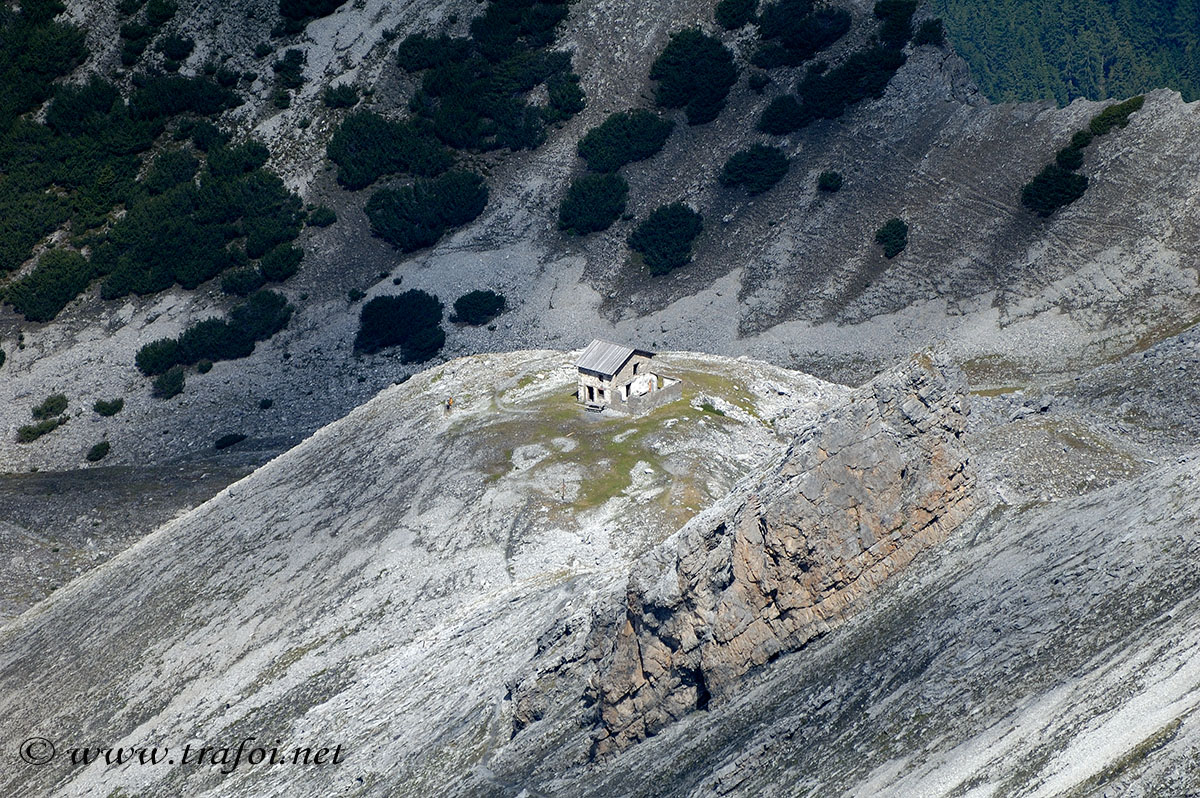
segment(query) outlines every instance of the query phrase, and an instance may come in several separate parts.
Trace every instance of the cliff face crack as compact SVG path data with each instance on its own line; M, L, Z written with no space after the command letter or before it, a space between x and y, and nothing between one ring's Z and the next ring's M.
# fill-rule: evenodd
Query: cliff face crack
M970 511L973 476L961 439L967 412L964 381L947 362L922 356L858 389L851 400L796 437L779 465L740 492L735 492L649 553L631 574L619 617L596 614L588 644L575 653L575 665L586 671L594 689L594 757L615 752L657 732L687 714L731 697L747 673L803 646L845 619L874 587L910 563L919 552L944 540ZM519 713L524 702L544 703L537 679L526 681L515 697Z

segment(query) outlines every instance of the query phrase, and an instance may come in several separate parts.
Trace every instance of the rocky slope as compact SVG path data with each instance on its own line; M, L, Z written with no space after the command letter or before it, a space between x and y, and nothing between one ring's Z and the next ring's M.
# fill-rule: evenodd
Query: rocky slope
M198 792L210 787L241 795L303 780L318 790L428 793L499 731L507 738L505 683L528 658L538 634L568 603L587 602L635 559L741 480L775 460L796 428L810 425L846 392L840 387L762 364L680 355L663 357L662 369L686 380L685 398L636 420L582 413L573 398L574 372L565 353L526 352L457 360L386 391L364 407L57 592L0 630L0 712L7 733L48 736L64 748L143 738L179 749L190 740L238 735L333 739L360 752L352 769L247 772L235 780L221 779L209 768L126 770L118 782L101 766L73 768L61 759L45 770L5 768L2 793L51 794ZM456 398L452 413L443 410L447 395Z
M689 385L684 398L640 420L582 414L573 405L568 355L535 351L455 360L393 388L0 628L0 727L6 740L47 737L60 752L49 764L6 767L0 790L28 795L329 795L1002 795L1183 794L1197 786L1197 579L1200 461L1190 456L1074 498L1008 504L990 481L973 486L965 448L974 439L960 388L937 361L918 360L853 392L757 362L670 354L663 365ZM339 764L232 765L235 750L248 737L247 748L342 747ZM72 748L166 746L177 756L191 744L192 762L71 764ZM215 764L195 765L199 746L232 750Z
M1129 124L1088 148L1083 170L1092 181L1083 199L1045 221L1019 207L1019 188L1101 107L1100 103L991 105L975 91L962 61L943 48L916 47L881 99L786 137L766 137L752 129L759 112L799 74L785 68L761 97L739 81L718 121L691 128L681 120L661 154L628 168L631 219L583 240L566 238L554 228L558 201L581 164L573 153L578 137L612 111L649 102L648 68L671 32L692 23L711 28L712 3L638 7L601 0L573 3L557 45L572 50L589 105L535 151L485 163L493 198L483 217L432 248L404 257L370 235L362 207L367 193L337 189L321 153L340 116L318 100L323 85L351 81L373 89L363 107L401 116L414 85L390 57L402 34L419 30L464 32L477 4L348 4L293 39L276 43L305 51L307 82L289 110L270 106L269 64L251 53L276 22L271 2L233 4L200 3L168 24L198 40L186 72L220 51L232 66L261 75L229 121L242 132L270 142L274 164L306 198L337 207L339 224L305 232L306 264L285 290L299 309L289 328L246 360L226 363L190 379L183 398L166 403L151 399L132 362L136 348L224 305L216 289L116 303L85 297L51 325L23 325L0 309L0 345L10 354L0 381L0 427L12 432L46 394L63 390L78 408L119 393L128 399L126 415L70 425L26 447L0 435L0 460L10 468L78 467L88 446L106 437L118 464L196 455L227 431L251 435L248 446L276 453L412 370L386 354L357 359L351 349L359 305L346 302L347 289L394 294L396 278L450 301L467 290L490 287L507 295L513 308L493 330L450 327L445 356L526 347L582 345L596 333L649 346L744 354L856 384L930 343L943 342L977 387L1036 385L1167 338L1195 321L1198 301L1194 207L1197 197L1196 109L1169 91L1154 92ZM691 266L654 280L631 265L624 238L651 208L677 199L693 204L707 221ZM757 140L780 146L794 158L788 176L770 192L755 198L717 185L716 176L727 156ZM113 12L103 3L75 0L69 15L88 22L95 57L85 69L109 70L116 59ZM886 261L872 240L875 228L894 215L910 224L909 248ZM874 30L868 4L854 2L855 30L827 55L835 61ZM832 197L815 191L816 174L830 167L846 173L845 187ZM754 43L748 31L720 34L743 62ZM262 398L274 400L270 413L257 409Z

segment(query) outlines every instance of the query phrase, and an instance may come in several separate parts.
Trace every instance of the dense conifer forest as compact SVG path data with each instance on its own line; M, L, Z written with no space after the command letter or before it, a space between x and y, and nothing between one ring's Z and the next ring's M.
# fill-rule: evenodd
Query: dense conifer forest
M974 77L985 94L997 102L1054 99L1062 105L1078 97L1094 99L1130 96L1165 86L1177 89L1188 102L1200 96L1200 0L934 0L934 11L943 17L950 42L970 63Z

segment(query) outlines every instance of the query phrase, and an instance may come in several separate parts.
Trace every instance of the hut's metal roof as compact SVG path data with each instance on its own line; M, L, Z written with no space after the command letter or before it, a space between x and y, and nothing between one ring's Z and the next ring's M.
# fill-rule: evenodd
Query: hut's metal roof
M635 352L651 356L655 353L597 339L587 346L575 363L577 368L598 373L604 376L613 376Z

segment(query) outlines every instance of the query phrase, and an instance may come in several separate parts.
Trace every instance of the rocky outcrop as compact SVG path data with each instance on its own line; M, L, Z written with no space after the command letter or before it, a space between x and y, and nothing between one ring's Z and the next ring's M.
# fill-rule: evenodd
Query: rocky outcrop
M925 549L942 541L971 512L973 476L962 441L967 411L964 382L945 360L921 356L861 387L851 399L797 436L778 466L693 521L647 556L630 576L623 604L595 623L576 656L587 662L588 695L596 725L593 756L621 750L693 711L732 696L746 674L826 632L853 612L863 597ZM546 676L570 659L546 644L544 656L556 663L516 685L514 696L518 726L545 712L544 686L560 681Z

